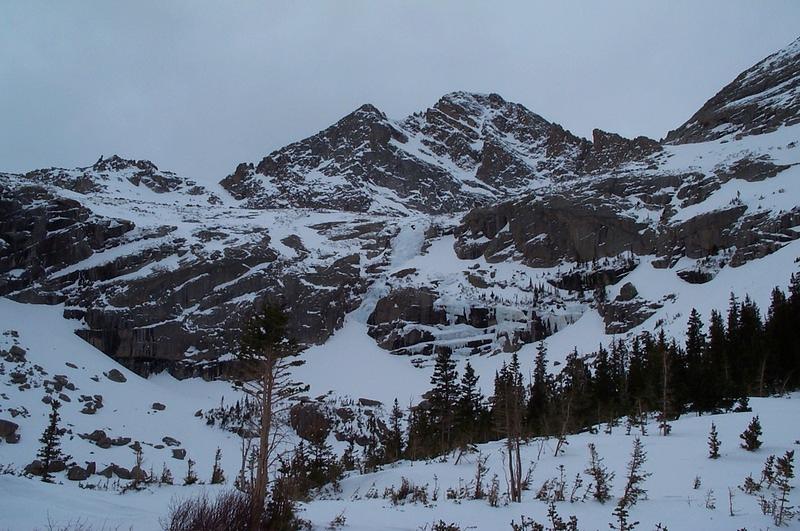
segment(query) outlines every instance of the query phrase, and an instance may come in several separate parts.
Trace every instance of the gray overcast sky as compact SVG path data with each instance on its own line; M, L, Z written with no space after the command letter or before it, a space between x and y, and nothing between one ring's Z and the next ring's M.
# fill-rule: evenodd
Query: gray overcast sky
M74 1L6 0L0 7L0 171L22 171L41 167L89 165L101 154L150 159L160 166L203 181L224 178L238 162L258 160L273 149L312 134L369 101L395 119L432 105L442 94L455 90L496 92L585 137L596 127L630 136L642 134L658 138L687 119L705 101L742 70L800 35L800 0L745 1L727 0L501 2L437 1L214 1L200 0Z

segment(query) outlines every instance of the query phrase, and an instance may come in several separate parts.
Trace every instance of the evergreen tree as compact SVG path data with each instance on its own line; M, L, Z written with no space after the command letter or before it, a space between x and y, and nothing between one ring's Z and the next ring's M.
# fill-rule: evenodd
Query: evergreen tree
M644 482L651 474L644 471L643 467L646 461L647 456L640 438L637 437L634 442L630 460L627 466L626 483L620 503L626 507L631 507L641 498L646 496L647 491L643 487Z
M214 464L213 466L211 479L210 484L221 484L225 482L224 472L221 466L221 448L216 449Z
M712 421L709 437L708 439L709 453L709 458L714 459L720 458L719 451L721 444L718 438L718 433L715 425Z
M258 442L255 475L251 484L251 525L255 527L262 519L269 481L269 472L279 459L278 447L281 441L279 419L288 408L292 398L309 389L291 379L292 369L304 362L295 359L299 354L298 344L287 335L288 317L278 306L267 304L260 311L253 314L245 321L240 339L240 349L235 355L249 373L257 376L253 380L242 382L241 388L254 402L257 412L257 426L251 428L258 433Z
M603 464L603 458L599 457L595 445L589 442L590 458L590 465L584 472L592 478L592 494L593 498L603 504L611 498L610 492L612 485L611 483L615 474L608 471L607 467Z
M740 446L749 451L754 451L759 448L762 444L759 438L762 434L762 429L759 420L759 418L756 414L753 418L745 431L739 436L743 441Z
M522 434L522 428L525 399L525 391L522 380L517 354L514 352L511 363L507 366L505 362L495 379L495 391L493 399L493 413L496 429L499 435L506 438L506 444L508 473L509 499L513 502L521 502L522 479L520 441Z
M386 448L386 457L389 462L397 461L401 458L403 450L403 436L401 424L403 413L399 406L398 400L395 398L389 419L389 433L385 444Z
M794 476L794 465L793 461L794 455L794 450L785 452L784 456L778 458L775 469L776 473L776 483L779 495L775 497L774 509L773 512L774 522L776 526L781 526L795 516L794 507L790 505L789 494L792 488L790 481Z
M159 483L163 485L173 485L174 481L173 475L170 469L166 466L165 462L162 467L162 471L160 475Z
M433 374L430 381L433 387L430 393L429 401L431 405L431 411L437 426L440 443L439 452L445 452L451 449L453 428L456 405L458 398L458 374L456 370L456 364L452 357L452 350L445 347L438 350Z
M459 396L457 401L456 420L456 425L460 444L470 443L476 441L480 427L483 408L483 397L478 387L479 376L477 376L471 364L467 362L464 369L464 373L461 379L459 390Z
M191 485L197 483L198 478L194 470L195 460L194 462L190 457L187 462L187 473L184 479L184 485Z
M708 373L708 366L705 361L706 351L706 337L703 331L703 323L697 310L692 308L687 325L686 340L686 367L687 379L686 384L688 401L692 403L697 410L702 411L708 410L712 408L706 388L706 383L714 377Z
M61 432L59 426L60 417L58 410L61 405L60 401L55 400L51 400L51 411L49 415L49 422L42 435L39 440L41 446L37 455L42 464L43 470L42 481L50 483L53 482L53 477L50 471L51 464L57 460L62 460L65 458L62 454L60 444Z
M547 372L547 349L545 343L540 341L537 346L537 350L534 362L533 381L531 386L529 400L527 406L527 417L528 425L537 433L545 431L546 418L549 399L549 390Z
M733 386L727 348L727 333L722 315L716 310L712 310L710 319L708 340L707 345L706 364L704 372L708 377L702 382L704 391L704 403L712 408L721 407L728 409L732 406Z

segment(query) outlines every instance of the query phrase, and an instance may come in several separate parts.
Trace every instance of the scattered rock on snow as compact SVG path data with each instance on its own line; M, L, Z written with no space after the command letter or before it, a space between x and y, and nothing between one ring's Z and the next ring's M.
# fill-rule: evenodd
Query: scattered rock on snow
M88 479L90 476L89 472L85 469L77 465L73 465L75 466L70 467L67 473L67 479L74 481L82 481Z
M104 373L107 378L112 381L119 383L126 383L127 379L120 371L116 369L111 369L108 373Z
M175 459L182 460L185 458L186 454L186 450L184 449L172 449L172 457Z

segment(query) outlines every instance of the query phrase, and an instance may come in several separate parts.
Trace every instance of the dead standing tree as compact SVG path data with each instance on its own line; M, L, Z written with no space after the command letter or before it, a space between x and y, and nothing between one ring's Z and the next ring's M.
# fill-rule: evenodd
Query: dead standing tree
M291 369L304 363L296 358L299 354L297 344L286 336L287 316L278 306L266 305L263 309L246 320L242 331L240 351L237 356L247 373L252 379L238 383L240 388L253 399L257 407L256 430L258 434L258 445L254 480L247 486L252 499L251 528L257 528L263 516L270 470L279 458L278 448L284 437L285 417L293 398L307 390L309 386L304 386L292 380Z

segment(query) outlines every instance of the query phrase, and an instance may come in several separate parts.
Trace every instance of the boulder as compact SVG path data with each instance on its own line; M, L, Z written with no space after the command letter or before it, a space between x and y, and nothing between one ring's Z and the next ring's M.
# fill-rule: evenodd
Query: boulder
M326 439L332 427L331 421L327 418L322 410L314 403L309 402L307 403L298 403L290 408L289 422L291 426L301 438L311 442L321 442Z
M24 472L31 475L36 476L41 476L44 472L44 468L43 463L39 460L34 460L29 464L25 467Z
M104 375L110 380L119 383L124 383L128 380L118 369L113 369Z
M112 464L113 468L113 472L119 479L128 480L132 479L131 471L126 468Z
M6 420L0 419L0 438L4 438L8 443L12 439L16 437L16 432L19 427L19 425L13 422Z
M67 473L67 479L74 481L82 481L87 479L90 477L90 473L85 469L79 466L75 465L70 467Z
M8 361L16 363L21 363L26 361L26 350L16 345L12 345L8 352Z
M182 460L185 458L186 454L186 450L184 449L172 449L172 457L175 459Z
M162 411L166 409L166 407L165 405L158 402L154 402L151 407L152 407L153 410Z
M162 438L162 442L166 445L171 447L176 446L180 446L181 444L182 443L178 440L169 436L166 436Z
M61 460L54 460L49 463L48 472L53 473L57 473L66 470L66 464Z
M622 301L629 301L634 299L638 295L638 291L632 283L628 282L621 287L617 300Z

